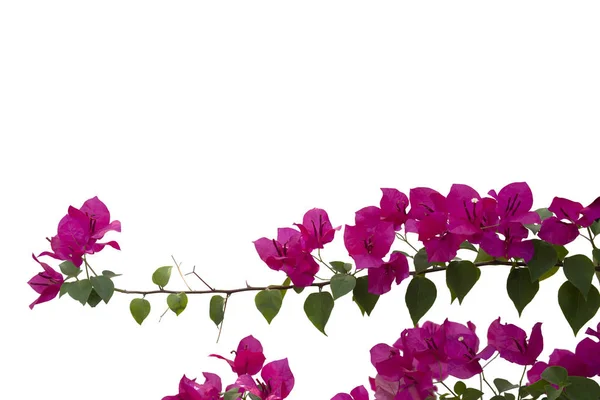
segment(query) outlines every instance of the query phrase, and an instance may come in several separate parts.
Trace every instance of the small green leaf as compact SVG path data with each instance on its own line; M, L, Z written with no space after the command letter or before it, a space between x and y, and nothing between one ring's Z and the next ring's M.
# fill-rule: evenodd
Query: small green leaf
M481 274L480 269L475 266L471 261L461 261L457 262L453 261L449 265L446 271L446 283L452 294L457 297L461 305L464 298L472 288L478 280Z
M278 313L282 305L283 298L280 290L261 290L255 297L255 304L257 308L261 313L267 321L269 325L273 319Z
M239 388L235 387L231 389L223 394L223 400L235 400L240 399L240 397Z
M352 268L352 264L343 262L341 261L331 261L330 264L334 270L338 273L342 274L346 274L350 272Z
M560 245L553 245L554 248L557 254L558 259L559 261L563 261L568 254L570 252L564 246Z
M99 276L90 278L91 284L95 291L105 303L108 303L114 292L114 285L111 279L105 276Z
M512 268L507 280L507 291L510 298L514 304L520 316L521 316L523 309L533 300L539 289L539 281L531 281L530 272L524 268Z
M75 277L79 275L82 271L81 269L75 266L73 262L69 261L65 261L61 263L60 262L59 267L60 269L63 274L69 277Z
M507 400L515 400L515 396L513 394L509 393L504 393L504 398Z
M462 395L465 391L467 387L465 383L459 380L459 381L456 382L454 386L454 392L459 395Z
M591 230L594 236L600 235L600 219L596 220L595 220L590 227Z
M542 372L541 377L550 383L560 386L564 386L568 377L568 373L566 369L562 367L558 366L552 366L548 367Z
M547 208L541 208L534 211L540 216L541 221L542 221L553 216L554 214Z
M539 232L541 228L541 225L539 224L523 224L523 226L529 230L534 234L537 235Z
M289 286L291 283L291 279L288 277L286 277L286 278L282 284L282 286ZM281 294L281 298L283 302L283 300L287 292L287 289L282 289L283 290L280 290Z
M337 274L332 277L330 281L331 289L333 296L334 301L350 292L355 288L356 284L356 278L351 275L345 275Z
M150 303L146 299L140 298L135 298L130 303L130 311L133 317L140 326L142 323L149 314L151 309Z
M539 278L539 282L543 281L551 277L556 274L556 272L560 269L558 266L554 266L554 267L547 271Z
M596 266L600 265L600 249L596 248L595 250L594 248L592 252L594 260L594 265Z
M562 388L556 389L552 386L547 384L544 388L546 392L547 398L546 400L555 400L559 398L559 397L562 393Z
M59 298L61 297L68 292L68 288L71 283L72 282L63 282L63 283L60 288L59 293Z
M437 290L435 284L430 280L422 276L415 276L410 282L406 291L405 300L410 315L414 325L417 326L418 322L434 304L437 296Z
M109 270L103 270L102 273L102 275L107 277L108 278L114 278L112 277L122 276L122 274L117 274Z
M304 289L304 287L296 287L296 286L292 289L298 294L302 293L302 292Z
M94 308L96 306L103 300L93 288L87 300L87 304L91 306L90 307Z
M355 287L353 291L353 296L352 300L357 304L363 316L364 316L365 312L369 317L379 298L379 295L373 294L368 291L368 276L363 276L358 278L357 278Z
M67 293L74 299L78 301L83 305L85 305L92 290L92 285L89 279L83 279L75 282L71 282L67 289Z
M173 267L171 266L164 266L156 269L152 276L152 280L154 284L158 285L161 288L165 287L168 283L170 279L171 273Z
M545 388L548 384L548 382L543 379L541 379L536 382L528 386L526 386L522 387L520 391L522 392L521 399L525 393L530 395L535 399L542 395L546 393Z
M569 376L568 379L569 385L563 389L564 394L570 399L575 400L596 400L600 398L600 387L597 382L591 379L577 376Z
M461 400L476 400L481 398L483 394L483 392L477 389L471 388L467 388L463 394L461 398L463 399Z
M188 303L188 298L186 294L182 292L177 294L170 294L167 298L167 304L170 309L175 312L177 316L181 314L185 309Z
M566 277L581 293L586 300L592 282L595 271L594 263L585 255L578 254L567 258L564 260L563 271Z
M534 239L533 242L534 250L534 254L532 258L528 263L528 267L530 274L531 282L538 281L540 277L554 266L555 266L558 260L558 255L553 245L541 240Z
M480 247L478 251L477 255L474 261L474 263L479 263L486 262L494 260L494 257L493 257Z
M428 261L428 256L426 252L426 249L423 247L416 253L413 259L415 270L416 273L420 273L428 269L431 265Z
M566 319L576 336L578 332L589 320L595 316L600 306L600 295L595 286L591 286L586 300L578 289L571 283L571 282L565 281L558 291L558 299L560 307Z
M221 322L223 321L224 317L224 303L225 299L221 296L217 295L213 295L210 301L209 310L209 314L210 318L215 324L218 327Z
M334 306L334 300L330 292L322 291L324 292L311 293L307 298L304 304L304 310L308 318L318 330L322 332L326 337L327 335L324 330Z
M472 244L468 241L461 242L460 249L472 250L470 251L478 252L477 248Z
M499 394L500 393L520 387L518 386L520 385L510 383L509 381L501 378L497 378L492 381L498 390Z

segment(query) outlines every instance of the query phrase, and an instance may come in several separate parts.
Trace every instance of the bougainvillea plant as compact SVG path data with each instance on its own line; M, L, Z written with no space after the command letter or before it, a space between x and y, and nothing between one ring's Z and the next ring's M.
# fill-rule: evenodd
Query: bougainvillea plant
M407 195L394 188L384 188L379 206L367 206L357 211L353 225L344 226L343 241L352 262L324 260L320 251L334 239L341 226L334 227L325 210L315 208L306 212L301 222L277 229L277 238L263 237L253 242L259 257L271 269L286 274L283 284L233 289L216 289L207 285L195 271L190 271L207 286L207 290L190 290L167 290L172 270L180 265L158 267L151 276L156 290L128 290L115 288L113 280L119 274L106 270L96 273L87 258L107 247L121 249L116 241L98 242L110 231L121 232L120 221L110 221L109 209L96 197L88 200L79 208L71 207L59 223L56 235L49 239L51 251L44 251L32 257L44 269L28 282L39 295L30 308L66 294L85 305L95 307L103 301L107 304L115 292L144 295L131 301L130 310L135 322L142 324L152 309L145 296L156 293L168 294L167 305L177 316L185 310L190 294L212 294L209 304L209 315L220 331L230 297L237 292L256 291L255 305L269 324L278 313L287 291L292 289L299 294L307 287L318 290L307 295L303 308L309 320L323 335L336 301L349 294L362 314L370 315L380 296L392 291L392 285L410 279L406 292L406 305L415 327L404 330L393 345L377 344L371 349L371 361L377 374L367 380L376 399L475 399L483 397L483 383L494 393L493 399L596 399L600 398L600 386L590 378L600 375L600 326L586 329L589 336L580 341L575 350L555 349L547 361L538 360L543 348L542 322L536 323L529 335L515 324L502 324L499 316L489 324L485 347L472 323L462 324L450 321L419 323L437 299L437 287L426 275L444 271L452 300L461 303L479 279L482 266L499 265L510 268L505 289L520 315L538 292L540 283L562 269L566 279L558 291L558 303L575 336L595 316L600 306L600 295L592 279L599 273L600 251L594 241L600 233L600 196L587 206L569 199L555 197L549 207L532 210L534 196L526 182L515 182L482 197L475 189L463 184L454 184L446 197L434 189L421 187L411 189ZM295 382L286 358L266 364L260 341L249 335L241 341L233 359L211 355L225 360L237 376L233 383L223 389L219 375L204 372L205 383L200 384L184 375L180 382L178 394L164 399L284 399L290 394ZM485 366L497 357L524 367L522 378L517 385L498 377L491 385L484 375ZM366 400L370 395L364 386L357 386L349 393L337 393L331 400ZM566 246L581 236L590 243L590 253L570 255ZM40 257L48 257L61 261L58 272ZM461 380L480 377L478 389L469 386ZM459 250L473 251L472 260L457 258ZM316 278L322 267L330 272L329 279ZM451 389L444 381L450 377L460 379ZM391 249L397 243L403 244L408 251ZM409 233L416 236L419 246L409 240ZM262 381L252 378L260 372ZM522 384L526 374L529 383Z

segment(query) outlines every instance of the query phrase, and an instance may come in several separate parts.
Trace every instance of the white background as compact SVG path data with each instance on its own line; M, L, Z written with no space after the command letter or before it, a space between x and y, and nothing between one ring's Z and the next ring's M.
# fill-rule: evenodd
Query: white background
M406 281L381 298L370 318L362 317L349 295L337 301L324 336L303 316L302 305L306 294L287 293L281 312L269 327L253 305L253 294L237 294L229 302L221 343L216 344L217 329L208 317L208 296L194 296L183 315L168 314L157 322L166 306L162 295L151 295L152 313L140 328L129 315L128 304L133 296L115 294L110 304L86 309L66 296L29 310L28 306L37 296L26 283L40 269L30 256L50 248L45 238L53 235L69 205L77 206L97 194L123 226L123 233L106 236L120 242L123 251L107 249L89 258L93 267L125 274L115 280L119 288L152 290L151 275L156 267L170 264L172 254L188 272L194 266L209 284L221 288L282 283L284 274L269 270L257 255L251 241L276 235L276 229L299 221L312 206L327 209L334 224L352 224L355 210L379 203L381 187L395 187L407 193L414 186L431 186L446 195L452 183L468 183L482 194L515 181L528 181L534 193L534 208L548 206L555 194L588 204L600 194L598 179L600 84L600 5L596 2L515 1L405 2L312 1L174 2L120 1L5 1L0 6L0 239L2 254L0 398L95 399L157 399L176 392L181 374L199 378L204 370L219 373L227 385L235 376L223 361L206 357L211 353L227 354L248 333L262 341L268 361L288 357L297 383L289 399L327 399L366 381L376 373L369 360L369 348L380 342L392 343L411 324L404 302ZM542 359L555 347L573 349L576 342L557 305L556 291L565 278L561 271L544 283L520 320L504 289L508 268L488 267L462 306L450 304L443 274L431 274L438 287L438 301L425 318L441 323L446 317L459 322L474 321L483 339L489 323L498 316L527 329L542 320L546 344ZM499 359L489 366L488 379L500 376L518 382L521 371ZM328 260L349 260L340 232L322 254ZM185 288L175 274L169 287ZM580 242L571 253L590 251ZM201 289L201 282L191 279L192 288Z

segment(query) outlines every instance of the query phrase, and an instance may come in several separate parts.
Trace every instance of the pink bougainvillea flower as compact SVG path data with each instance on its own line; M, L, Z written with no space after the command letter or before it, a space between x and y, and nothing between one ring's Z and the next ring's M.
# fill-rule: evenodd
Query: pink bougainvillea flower
M406 210L409 204L408 196L394 188L381 188L383 194L380 202L381 216L382 220L393 223L395 231L399 231L408 218L407 212Z
M481 198L479 194L474 189L469 186L461 184L453 184L447 197L448 217L448 228L449 232L460 235L464 235L466 239L473 243L479 243L483 235L484 229L495 228L498 223L498 216L496 210L497 203L495 199L491 198Z
M302 224L295 224L299 228L304 245L304 250L310 252L315 249L322 249L324 245L332 241L336 230L340 230L341 226L333 228L326 211L318 208L314 208L305 213Z
M319 266L314 259L303 247L300 232L291 228L279 228L277 240L273 239L261 238L254 242L255 247L261 259L272 269L277 271L282 270L289 276L294 285L299 286L309 286L314 280L314 276L319 270Z
M405 372L413 369L413 361L412 357L401 354L401 351L395 346L391 346L381 343L372 347L370 351L372 364L376 369L380 376L389 381L397 381L402 377Z
M290 369L286 358L281 360L274 361L269 363L264 366L261 372L261 376L264 382L254 381L251 375L241 375L232 386L241 388L260 398L262 400L282 400L288 397L294 386L294 377Z
M517 182L506 185L498 194L492 189L488 194L497 200L497 212L500 218L500 224L504 224L513 222L517 222L523 224L536 224L540 223L540 216L534 211L530 211L533 204L533 195L530 188L526 182Z
M354 388L349 394L343 393L339 393L334 396L331 400L369 400L369 396L367 391L363 385Z
M534 248L532 240L524 240L529 234L526 228L520 223L508 223L500 225L499 232L503 235L503 239L499 238L497 234L491 231L486 232L483 236L480 243L480 247L493 257L509 259L514 257L523 259L528 263L534 255Z
M180 381L179 388L179 393L176 395L163 397L163 400L219 400L222 398L220 394L222 386L220 377L218 375L210 373L203 373L205 380L205 384L198 384L195 379L191 380L184 375Z
M107 245L119 250L121 248L116 241L111 241L104 243L96 243L109 231L121 232L121 225L119 221L114 221L110 222L110 214L105 204L98 199L97 196L86 201L80 209L70 206L68 210L68 214L63 217L59 223L57 235L50 239L52 252L44 252L39 255L46 255L61 260L70 261L79 267L82 262L82 258L84 254L93 254L101 250Z
M589 205L581 210L582 217L577 221L578 225L584 227L588 227L597 220L600 219L600 197L598 197Z
M500 324L500 317L492 322L488 330L488 345L498 351L500 356L510 362L520 365L534 365L543 348L543 337L541 331L541 323L535 323L528 341L524 330L512 324Z
M33 259L40 264L44 271L37 274L29 280L28 284L40 295L34 302L30 304L29 308L33 309L35 305L43 303L51 300L57 296L64 281L63 275L52 268L46 263L41 262L32 254Z
M383 263L383 259L388 253L395 238L395 233L393 223L381 220L381 211L378 207L370 206L362 209L356 212L355 221L356 225L352 226L346 225L344 233L344 242L350 256L354 259L357 269L368 268L375 268L380 267Z
M398 285L405 279L409 277L409 268L408 261L405 255L399 252L393 252L390 256L389 261L385 262L378 268L368 268L368 291L373 294L383 294L389 292L391 289L392 282L395 280Z
M581 203L575 202L565 198L555 197L552 202L549 210L553 212L555 216L545 219L538 234L540 238L550 243L557 245L565 245L575 240L579 233L579 227L587 227L591 225L595 219L600 218L600 198L596 199L592 204L584 208Z
M215 354L210 354L211 357L216 357L224 360L228 362L232 369L238 376L246 374L251 375L257 374L263 366L265 359L261 343L251 335L241 340L235 352L236 354L234 361Z

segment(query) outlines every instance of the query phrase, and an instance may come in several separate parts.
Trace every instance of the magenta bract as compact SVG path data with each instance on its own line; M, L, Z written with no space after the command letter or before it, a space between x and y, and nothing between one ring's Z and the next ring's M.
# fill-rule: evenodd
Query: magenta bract
M198 384L195 379L191 380L184 375L180 381L179 388L179 393L176 395L163 397L163 400L220 400L221 398L220 394L222 386L220 377L218 375L210 373L203 373L205 380L205 384Z
M310 252L315 249L322 249L324 245L330 242L334 239L335 231L341 229L341 226L333 228L326 211L318 208L314 208L305 213L302 224L295 224L300 230L303 242L304 250Z
M344 242L350 256L354 259L357 269L380 267L383 263L383 259L388 253L395 238L395 233L393 223L381 220L381 209L371 206L362 209L356 212L355 221L356 225L352 226L346 225L344 233Z
M393 252L390 257L389 261L385 262L378 268L368 268L368 291L373 294L383 294L389 292L391 289L392 282L396 281L396 284L400 284L402 281L410 276L408 261L404 254L397 252Z
M34 302L30 304L29 308L33 309L35 305L49 301L57 296L64 281L62 274L56 271L47 264L39 261L33 253L32 255L33 259L41 265L44 271L37 274L29 280L28 284L40 295Z
M500 324L500 317L492 322L488 330L488 345L493 347L498 352L500 356L508 361L521 365L533 365L543 349L543 337L541 331L541 323L535 323L528 341L524 330L512 324Z
M112 231L121 232L121 225L119 221L110 222L110 214L105 204L98 199L97 196L86 201L79 210L71 206L68 208L68 214L63 217L59 223L57 235L51 238L51 244L52 252L43 252L39 256L46 255L61 260L70 261L74 264L79 267L83 262L82 258L84 254L93 254L101 250L107 245L119 250L121 248L116 241L111 241L104 243L97 243L107 232Z
M250 375L243 375L238 377L233 387L239 387L249 392L263 400L282 400L287 398L294 386L294 377L289 367L287 358L275 361L269 363L264 366L261 372L262 382L256 383Z
M233 372L235 372L238 376L247 374L250 375L254 375L258 373L263 366L265 359L261 343L251 335L241 340L238 346L234 360L231 360L215 354L211 354L208 356L219 358L225 360L231 367Z

